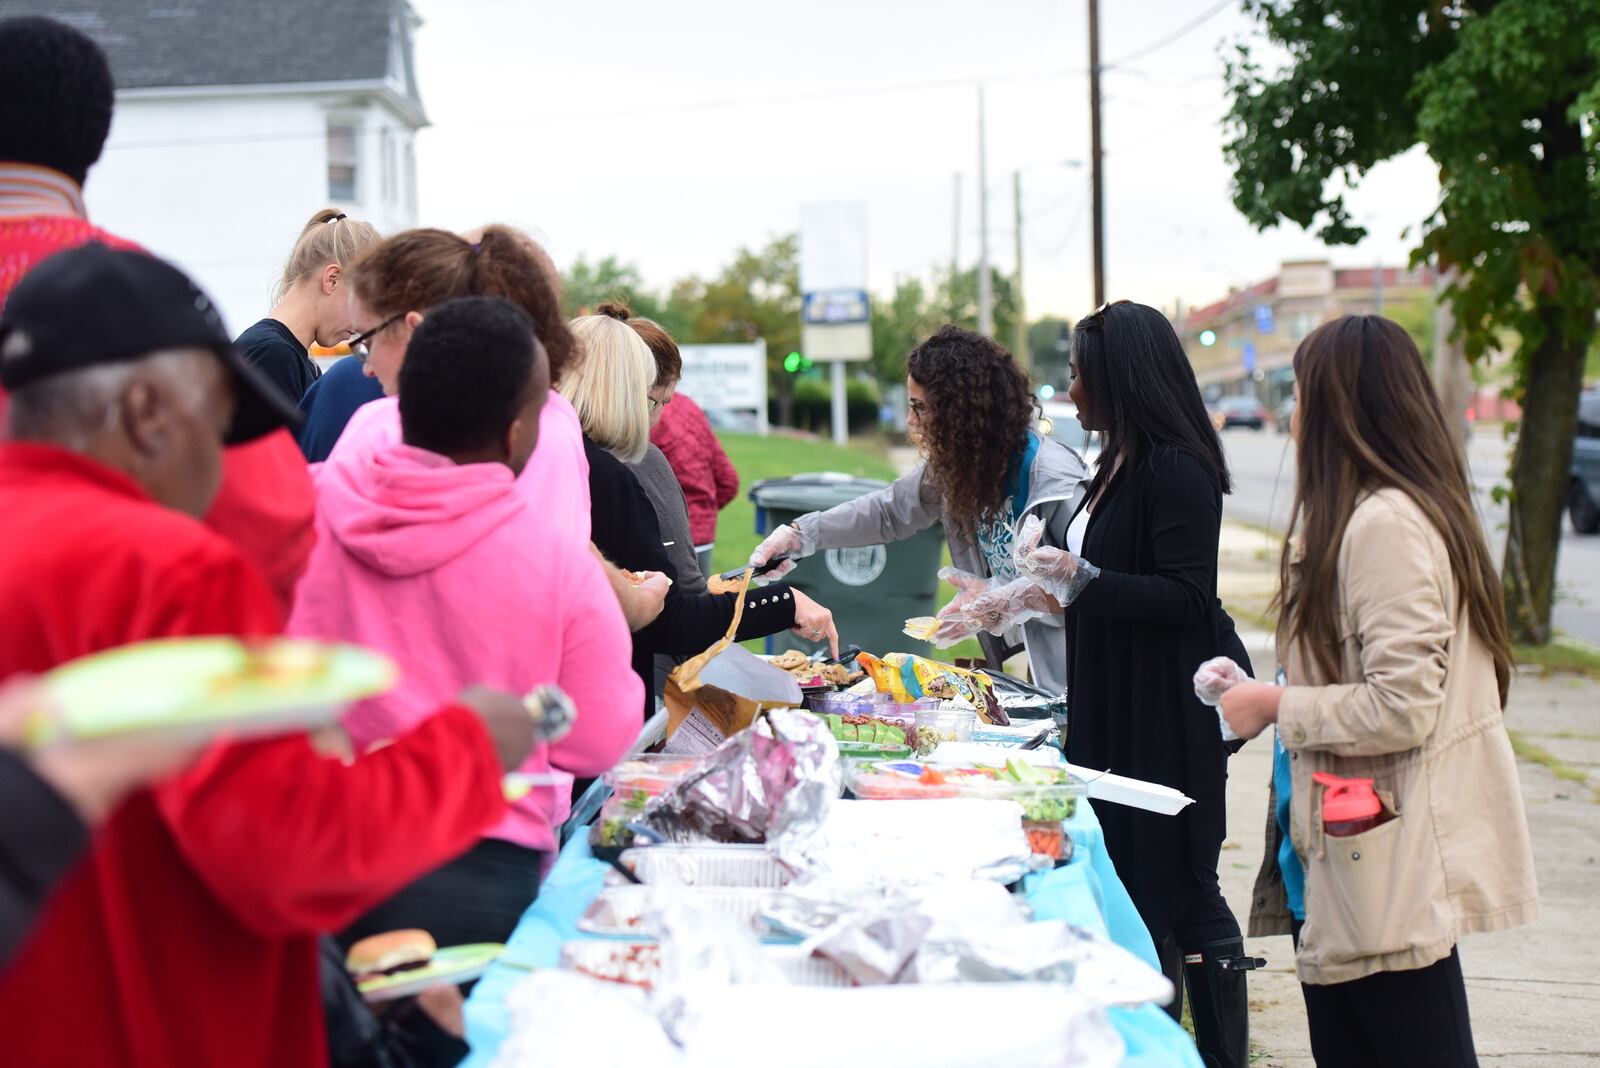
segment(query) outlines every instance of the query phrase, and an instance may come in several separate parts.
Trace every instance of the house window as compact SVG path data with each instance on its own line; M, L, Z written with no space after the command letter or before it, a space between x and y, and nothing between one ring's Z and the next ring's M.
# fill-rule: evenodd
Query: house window
M333 202L353 202L357 199L358 175L357 130L353 124L334 122L327 127L328 197Z

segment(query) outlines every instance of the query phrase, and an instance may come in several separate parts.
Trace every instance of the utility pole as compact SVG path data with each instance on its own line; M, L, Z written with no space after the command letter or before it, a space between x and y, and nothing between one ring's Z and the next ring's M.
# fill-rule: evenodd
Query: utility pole
M978 307L978 332L986 336L993 336L992 297L992 281L990 274L988 221L988 194L987 177L984 88L981 82L977 88L978 116L978 181L980 248L977 289Z
M950 288L951 306L950 311L953 318L956 308L956 279L959 273L960 224L961 208L961 172L953 173L952 241L952 254L950 264Z
M1094 301L1097 308L1105 302L1102 161L1098 0L1088 0L1091 149L1092 221L1092 266Z
M1027 327L1023 289L1023 217L1021 171L1016 169L1013 173L1014 217L1015 270L1013 285L1015 322L1013 348L1013 355L1025 370L1030 369L1031 357L1027 347Z

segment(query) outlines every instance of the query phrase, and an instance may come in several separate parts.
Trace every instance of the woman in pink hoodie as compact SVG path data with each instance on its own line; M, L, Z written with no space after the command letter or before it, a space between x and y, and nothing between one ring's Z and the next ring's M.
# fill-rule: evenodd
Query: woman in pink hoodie
M401 375L402 440L332 457L317 474L318 539L288 628L291 634L359 642L393 656L403 675L395 690L353 707L343 722L357 750L408 732L468 681L479 680L517 694L556 683L573 699L579 714L572 732L553 745L535 748L521 771L592 776L611 768L639 735L643 684L629 667L631 639L600 566L566 516L576 502L554 498L535 508L514 484L540 439L541 410L551 393L548 361L527 314L503 299L467 298L440 305L415 329ZM344 933L347 940L401 927L424 927L443 945L504 941L536 893L543 858L557 846L553 821L565 813L563 790L542 786L517 803L473 850L415 883Z

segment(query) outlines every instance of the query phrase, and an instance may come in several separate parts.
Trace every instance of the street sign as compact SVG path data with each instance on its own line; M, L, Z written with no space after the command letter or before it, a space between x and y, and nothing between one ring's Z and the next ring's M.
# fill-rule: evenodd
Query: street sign
M868 294L865 289L832 289L804 293L803 301L803 323L810 325L831 325L870 322L870 307Z
M1256 327L1259 333L1264 334L1273 333L1275 329L1274 312L1272 305L1268 304L1258 304L1255 310Z
M677 390L690 397L703 409L754 411L764 433L767 421L767 377L765 340L745 344L681 345L682 371Z
M1255 344L1249 341L1245 341L1242 347L1242 359L1243 367L1246 373L1253 373L1256 368L1256 362L1257 352Z

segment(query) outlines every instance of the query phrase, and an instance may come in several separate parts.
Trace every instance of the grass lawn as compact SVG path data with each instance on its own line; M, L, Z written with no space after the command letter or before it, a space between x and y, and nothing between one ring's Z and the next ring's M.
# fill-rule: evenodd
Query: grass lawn
M774 435L764 436L722 432L718 436L740 476L740 494L719 515L713 565L717 573L743 565L761 539L754 527L755 509L747 494L755 482L804 472L833 471L864 477L891 480L897 476L884 441L874 438L855 439L843 448L826 441L810 441ZM976 640L967 640L950 649L934 651L939 659L949 661L957 657L981 657L981 650ZM940 582L939 605L947 604L956 593L948 583ZM950 563L947 549L942 563Z

